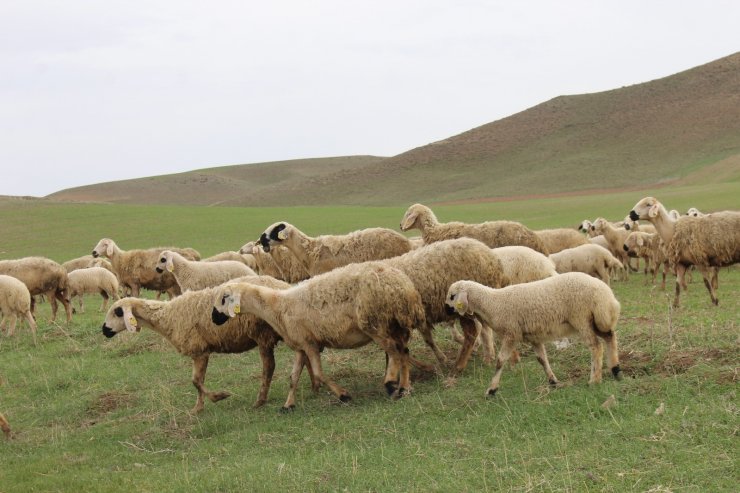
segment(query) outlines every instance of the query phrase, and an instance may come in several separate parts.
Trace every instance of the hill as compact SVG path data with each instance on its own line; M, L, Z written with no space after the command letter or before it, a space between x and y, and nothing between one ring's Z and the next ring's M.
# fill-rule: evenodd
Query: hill
M558 97L516 114L445 139L388 158L361 156L314 159L211 168L178 174L108 183L64 190L48 196L55 199L134 203L221 205L371 205L499 199L512 196L551 195L698 182L740 181L740 52L730 56L662 79L599 93Z

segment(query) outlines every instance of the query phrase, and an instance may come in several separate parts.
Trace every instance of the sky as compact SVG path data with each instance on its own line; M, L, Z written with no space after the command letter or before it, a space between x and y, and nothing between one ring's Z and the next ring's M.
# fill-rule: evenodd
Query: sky
M392 156L514 114L560 95L599 92L664 77L740 51L740 1L627 0L493 1L452 0L294 1L86 0L0 1L0 195L43 196L69 187L225 165L344 155Z

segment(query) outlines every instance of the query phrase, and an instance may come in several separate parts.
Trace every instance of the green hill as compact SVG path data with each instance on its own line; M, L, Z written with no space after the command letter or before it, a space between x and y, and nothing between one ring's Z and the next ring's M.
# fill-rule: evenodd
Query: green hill
M740 181L740 52L704 65L661 79L600 93L557 97L520 113L392 157L354 156L254 164L204 169L178 174L93 185L60 191L48 197L56 199L132 203L220 205L378 205L489 200L517 196L541 196L610 190L635 189L659 185Z

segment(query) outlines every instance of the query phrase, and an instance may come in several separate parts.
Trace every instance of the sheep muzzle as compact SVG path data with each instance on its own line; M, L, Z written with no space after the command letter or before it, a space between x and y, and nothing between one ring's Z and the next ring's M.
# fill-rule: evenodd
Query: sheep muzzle
M270 250L270 241L266 234L264 233L263 232L258 241L259 244L261 245L264 252L269 252Z
M213 323L219 326L225 324L230 318L229 316L221 312L214 307L212 311L211 320L212 318Z
M102 332L105 337L110 338L114 337L117 333L107 326L108 325L103 324L102 328Z
M631 210L629 214L629 216L631 220L636 221L640 219L639 213L638 215L636 212L637 211Z

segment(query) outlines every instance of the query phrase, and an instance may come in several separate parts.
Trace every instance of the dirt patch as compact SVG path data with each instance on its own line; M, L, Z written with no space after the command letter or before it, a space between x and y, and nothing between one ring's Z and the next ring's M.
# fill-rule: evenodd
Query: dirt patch
M114 411L122 407L129 408L135 401L135 397L129 393L113 391L104 393L95 398L88 406L86 412L87 415L93 417L99 417Z

